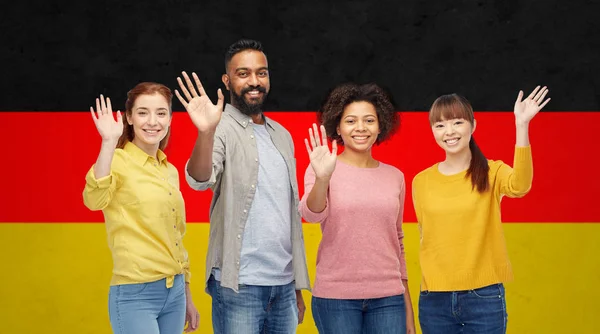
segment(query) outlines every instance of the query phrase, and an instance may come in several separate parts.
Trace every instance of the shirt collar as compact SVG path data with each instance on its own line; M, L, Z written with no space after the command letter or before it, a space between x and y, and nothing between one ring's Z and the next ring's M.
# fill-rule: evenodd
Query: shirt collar
M135 162L143 166L148 160L153 158L146 153L136 145L128 141L124 146L123 150L128 153ZM157 155L158 160L161 164L166 163L167 155L163 151L159 149Z
M226 104L224 111L225 112L229 114L234 120L243 127L245 128L250 124L253 122L251 117L247 115L244 114L231 104ZM271 123L271 120L263 114L262 115L265 122L272 130L276 130L275 129Z

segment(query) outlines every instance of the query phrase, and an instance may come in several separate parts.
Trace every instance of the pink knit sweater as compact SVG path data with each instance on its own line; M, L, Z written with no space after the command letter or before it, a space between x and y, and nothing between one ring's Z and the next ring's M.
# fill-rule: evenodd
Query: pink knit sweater
M404 174L395 167L382 163L376 168L359 168L338 161L330 182L326 209L318 214L308 210L306 202L315 180L314 172L310 164L305 173L305 192L298 209L307 222L321 222L322 237L317 256L316 278L312 295L322 298L343 299L359 299L378 298L402 294L405 290L401 279L407 279L407 274L403 241L402 220L404 208L405 190Z

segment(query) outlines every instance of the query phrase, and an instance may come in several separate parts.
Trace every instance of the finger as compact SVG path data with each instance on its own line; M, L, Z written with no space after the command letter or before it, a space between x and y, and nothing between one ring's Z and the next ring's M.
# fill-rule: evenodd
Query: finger
M337 140L333 140L332 147L332 154L333 156L337 156L337 148L338 150L337 144Z
M217 108L219 111L223 111L224 100L224 96L221 90L222 89L218 89L218 95Z
M193 330L196 330L199 324L199 317L200 317L199 313L196 313L195 317L194 315L193 327L192 325Z
M111 103L110 98L107 97L106 102L107 100L107 112L112 115L112 107Z
M97 116L95 114L93 107L90 107L90 111L92 116L93 121L95 122L93 123L97 123Z
M304 142L306 146L307 151L309 155L309 158L312 152L311 148L310 147L309 143L307 139L304 139Z
M198 77L195 72L192 72L192 75L197 86L199 91L200 95L207 95Z
M103 114L107 114L108 112L106 108L106 105L105 100L103 95L101 95L101 99L100 101L103 113Z
M317 146L322 146L322 143L320 141L318 129L316 124L314 122L312 126L313 127L314 135L314 139L316 143Z
M187 102L186 102L180 94L178 90L175 90L175 94L181 103L186 109L188 104Z
M524 94L522 90L520 90L517 98L515 102L515 104L517 104L521 102L522 100L523 94Z
M548 91L547 89L544 89L542 94L538 97L536 97L535 102L539 103L543 101L544 101L545 96L547 95Z
M548 98L543 104L539 106L540 111L551 99L552 98Z
M96 98L96 111L98 115L101 115L102 113L102 111L99 100L100 99Z
M322 125L320 126L321 136L322 137L321 139L324 146L327 146L327 138L326 131L324 125Z
M547 88L545 87L543 87L536 95L533 100L535 102L541 102L543 100L543 96L545 96L547 91Z
M192 97L187 89L183 83L182 79L179 76L177 79L181 89L184 95L187 99L188 103L192 98Z
M192 96L197 98L198 94L195 89L191 80L185 71L184 73L183 71L183 75L186 82L187 86L190 91Z
M117 111L117 122L120 124L122 124L123 120L122 119L122 115L120 111L121 110Z
M540 86L537 86L531 94L526 98L531 99L537 94L537 93L540 88Z
M315 139L313 133L313 129L311 128L309 128L309 139L313 149L316 149L317 145L315 142Z

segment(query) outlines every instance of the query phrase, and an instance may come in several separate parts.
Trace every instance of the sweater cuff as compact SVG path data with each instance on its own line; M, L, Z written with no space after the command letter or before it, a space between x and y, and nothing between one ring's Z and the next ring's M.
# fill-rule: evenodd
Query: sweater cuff
M527 146L516 146L515 149L514 163L526 162L530 160L531 160L532 154L531 150L531 146Z

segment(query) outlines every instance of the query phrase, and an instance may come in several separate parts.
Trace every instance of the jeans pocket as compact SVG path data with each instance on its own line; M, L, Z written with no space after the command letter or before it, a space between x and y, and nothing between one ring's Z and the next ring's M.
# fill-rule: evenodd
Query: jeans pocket
M148 285L148 283L139 283L135 284L125 284L119 285L119 295L125 297L135 297L137 296L145 290Z
M428 290L423 290L425 291L420 291L420 297L425 297L429 295L430 293L430 291Z
M474 296L485 299L494 298L499 299L497 298L502 298L503 292L501 286L501 284L494 284L492 285L476 289L470 291Z

